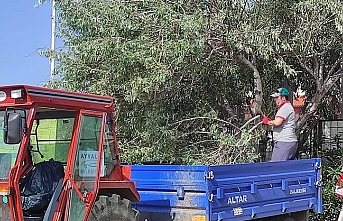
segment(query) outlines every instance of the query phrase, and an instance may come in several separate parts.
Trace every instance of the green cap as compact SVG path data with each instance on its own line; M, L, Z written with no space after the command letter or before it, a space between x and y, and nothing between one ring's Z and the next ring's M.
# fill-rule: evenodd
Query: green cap
M283 88L279 88L276 90L278 91L272 94L271 93L271 97L272 97L276 98L274 97L285 96L289 96L289 91L285 88L281 87Z

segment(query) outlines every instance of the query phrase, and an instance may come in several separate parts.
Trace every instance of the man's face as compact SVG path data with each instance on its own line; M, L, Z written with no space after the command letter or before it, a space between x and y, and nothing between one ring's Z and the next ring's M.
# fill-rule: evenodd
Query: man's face
M282 97L280 96L276 97L275 96L274 100L277 106L281 104L283 101Z

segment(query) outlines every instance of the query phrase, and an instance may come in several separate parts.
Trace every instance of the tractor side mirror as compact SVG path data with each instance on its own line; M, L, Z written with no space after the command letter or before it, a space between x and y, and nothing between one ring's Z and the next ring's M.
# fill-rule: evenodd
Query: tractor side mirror
M22 117L20 113L12 112L13 113L6 112L5 116L4 117L4 143L9 144L19 144L21 141L22 136L23 132Z

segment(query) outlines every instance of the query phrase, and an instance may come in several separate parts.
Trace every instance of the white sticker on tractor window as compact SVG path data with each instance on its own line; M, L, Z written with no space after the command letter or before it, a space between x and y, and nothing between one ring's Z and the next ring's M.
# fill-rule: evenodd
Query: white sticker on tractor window
M79 176L82 177L95 177L97 161L98 157L98 151L88 151L80 150L79 153ZM102 156L101 161L101 171L100 176L103 177L104 175L104 159Z

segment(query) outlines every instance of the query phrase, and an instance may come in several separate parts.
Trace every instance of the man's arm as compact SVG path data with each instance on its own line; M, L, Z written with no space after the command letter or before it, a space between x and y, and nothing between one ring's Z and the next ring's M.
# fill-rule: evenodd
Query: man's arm
M275 116L277 117L273 120L268 121L268 125L271 126L280 126L283 122L285 120L284 118L280 116Z

